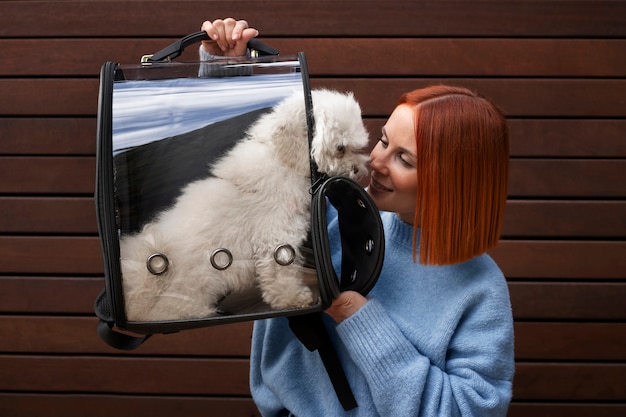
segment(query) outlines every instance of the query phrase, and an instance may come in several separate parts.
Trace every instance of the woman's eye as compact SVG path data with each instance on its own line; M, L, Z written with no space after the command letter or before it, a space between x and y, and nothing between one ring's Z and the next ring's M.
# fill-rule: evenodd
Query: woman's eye
M401 157L400 159L402 164L407 167L412 168L414 165L413 166L412 162L408 161Z
M396 157L399 162L405 167L409 168L413 168L417 165L415 165L415 160L409 155L404 152L398 152Z
M384 148L386 148L388 145L388 143L385 137L381 137L379 140L379 141Z

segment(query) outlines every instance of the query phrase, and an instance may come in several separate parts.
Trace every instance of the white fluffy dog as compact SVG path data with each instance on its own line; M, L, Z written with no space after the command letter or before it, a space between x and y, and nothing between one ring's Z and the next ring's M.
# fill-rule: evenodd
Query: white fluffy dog
M228 295L258 286L264 302L275 310L305 307L317 302L311 290L302 280L303 260L299 248L305 241L310 224L310 172L309 149L303 96L299 93L284 100L254 123L240 142L214 165L209 177L187 185L173 207L161 213L137 234L121 238L120 244L122 275L127 317L128 321L154 321L205 318L217 314L220 301ZM312 94L315 129L310 154L321 173L359 178L367 173L367 156L362 152L368 143L368 135L361 119L361 110L352 95L326 90L313 90Z

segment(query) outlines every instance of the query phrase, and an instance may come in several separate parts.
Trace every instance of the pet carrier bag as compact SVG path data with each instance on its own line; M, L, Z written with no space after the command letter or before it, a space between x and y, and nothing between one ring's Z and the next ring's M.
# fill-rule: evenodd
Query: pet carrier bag
M195 62L170 62L187 46L207 38L204 32L192 34L132 66L107 61L101 69L98 113L96 195L97 218L104 262L105 288L96 300L95 311L100 320L98 331L103 341L119 349L135 349L152 334L287 315L292 329L309 350L319 349L330 374L340 367L328 339L321 325L321 313L340 291L351 289L365 294L372 288L381 270L384 248L382 225L375 205L357 182L345 176L324 174L310 155L315 128L315 114L304 53L283 57L274 49L255 40L249 42L250 56L237 58L218 58ZM332 239L327 228L328 207L337 212L340 233L335 244L341 246L341 266L337 275L329 249ZM276 126L275 114L285 119L298 119L301 130L291 135L286 145L274 138L287 135L284 125ZM295 176L289 170L301 160L306 162L306 175ZM285 101L304 109L300 112L279 114ZM341 376L332 378L338 393L349 388ZM281 165L276 153L287 145L291 156ZM357 405L349 398L343 403L347 409Z

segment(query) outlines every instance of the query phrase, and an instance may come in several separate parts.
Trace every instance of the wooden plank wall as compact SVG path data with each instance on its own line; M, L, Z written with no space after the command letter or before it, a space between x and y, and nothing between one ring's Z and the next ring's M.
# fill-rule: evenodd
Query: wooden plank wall
M435 83L460 84L481 90L503 108L511 124L512 142L510 192L502 243L493 253L508 278L515 316L517 370L510 416L626 416L626 38L626 2L620 1L296 1L0 1L0 360L0 416L109 416L113 415L188 416L257 416L247 386L250 322L155 337L137 351L125 354L107 347L96 336L92 304L104 281L93 203L98 75L101 64L108 60L134 64L142 54L157 51L175 39L199 29L202 19L229 16L248 19L262 32L262 39L286 53L306 51L313 85L354 91L364 110L366 121L374 139L401 92Z

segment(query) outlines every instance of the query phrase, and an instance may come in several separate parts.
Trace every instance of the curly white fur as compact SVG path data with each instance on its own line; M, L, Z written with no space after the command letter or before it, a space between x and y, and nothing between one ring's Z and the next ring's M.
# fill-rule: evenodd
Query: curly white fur
M286 99L252 125L245 137L214 166L209 177L187 185L174 206L163 212L136 235L125 237L120 241L122 274L127 317L131 321L158 321L209 317L216 314L219 302L227 295L258 285L264 301L273 309L303 308L316 302L310 289L302 280L302 259L298 248L305 241L310 224L310 167L304 102L300 93ZM315 123L314 137L310 153L320 172L357 178L366 174L367 156L361 152L368 143L368 135L361 119L361 110L352 95L326 90L314 90L312 94ZM159 276L149 272L145 261L154 253L163 253L169 260L169 268ZM211 265L211 255L217 248L227 248L234 258L230 267L220 271ZM276 263L274 252L277 247L287 244L296 251L296 261L286 266Z

